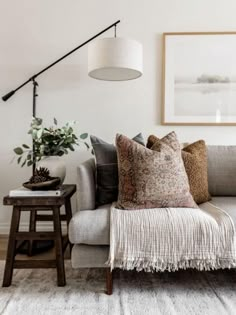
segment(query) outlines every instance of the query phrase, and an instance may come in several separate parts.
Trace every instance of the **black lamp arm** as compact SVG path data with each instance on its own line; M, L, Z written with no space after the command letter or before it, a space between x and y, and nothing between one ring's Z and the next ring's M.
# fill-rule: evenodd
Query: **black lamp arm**
M13 90L11 91L2 97L3 102L4 101L7 101L11 96L15 94L15 91Z
M15 94L15 92L22 88L24 86L28 83L35 80L36 78L44 72L70 55L93 40L113 27L117 27L116 26L119 22L120 24L120 20L118 20L106 28L78 46L52 63L37 73L31 77L26 81L14 90L13 90L9 92L5 95L2 98L3 101L7 101L11 96Z

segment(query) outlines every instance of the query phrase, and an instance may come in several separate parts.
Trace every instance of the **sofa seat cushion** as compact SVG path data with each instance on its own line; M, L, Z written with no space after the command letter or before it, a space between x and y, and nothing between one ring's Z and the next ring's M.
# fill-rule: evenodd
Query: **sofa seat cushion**
M107 268L107 267L106 263L109 257L109 246L103 245L95 245L93 246L81 244L77 244L73 246L71 254L71 260L72 268Z
M214 204L215 206L223 210L228 213L231 217L234 223L236 229L236 197L213 197L210 203ZM201 207L201 205L198 206Z
M99 207L95 210L86 210L80 211L75 213L72 218L69 225L69 238L71 243L76 244L101 245L109 245L110 241L110 210L111 204L107 204Z

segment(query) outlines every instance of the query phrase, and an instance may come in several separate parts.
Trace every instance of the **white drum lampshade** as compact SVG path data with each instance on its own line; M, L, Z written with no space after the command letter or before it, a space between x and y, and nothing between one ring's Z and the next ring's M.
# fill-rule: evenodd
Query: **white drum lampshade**
M88 49L88 73L90 77L97 79L111 81L119 81L136 79L142 75L143 67L142 49L142 45L138 42L134 40L116 37L111 38L104 38L90 43Z

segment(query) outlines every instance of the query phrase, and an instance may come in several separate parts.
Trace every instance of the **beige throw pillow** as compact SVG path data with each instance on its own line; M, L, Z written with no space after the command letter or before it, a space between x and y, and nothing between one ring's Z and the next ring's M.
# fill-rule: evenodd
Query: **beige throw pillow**
M119 181L119 191L117 207L123 209L161 208L164 207L197 207L190 193L188 180L181 156L181 149L175 133L172 132L158 142L154 144L152 150L148 149L128 138L122 135L117 135L116 139L118 163Z

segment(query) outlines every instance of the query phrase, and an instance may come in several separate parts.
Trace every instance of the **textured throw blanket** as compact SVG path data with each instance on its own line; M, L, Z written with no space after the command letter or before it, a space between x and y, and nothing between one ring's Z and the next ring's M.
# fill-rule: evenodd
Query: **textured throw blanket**
M206 270L236 267L236 236L234 224L230 216L224 211L216 207L210 203L201 204L201 209L183 208L167 208L136 210L117 210L113 204L111 209L110 244L110 252L108 264L111 268L120 268L128 270L134 269L148 271L175 271L179 269L194 268L200 270Z

